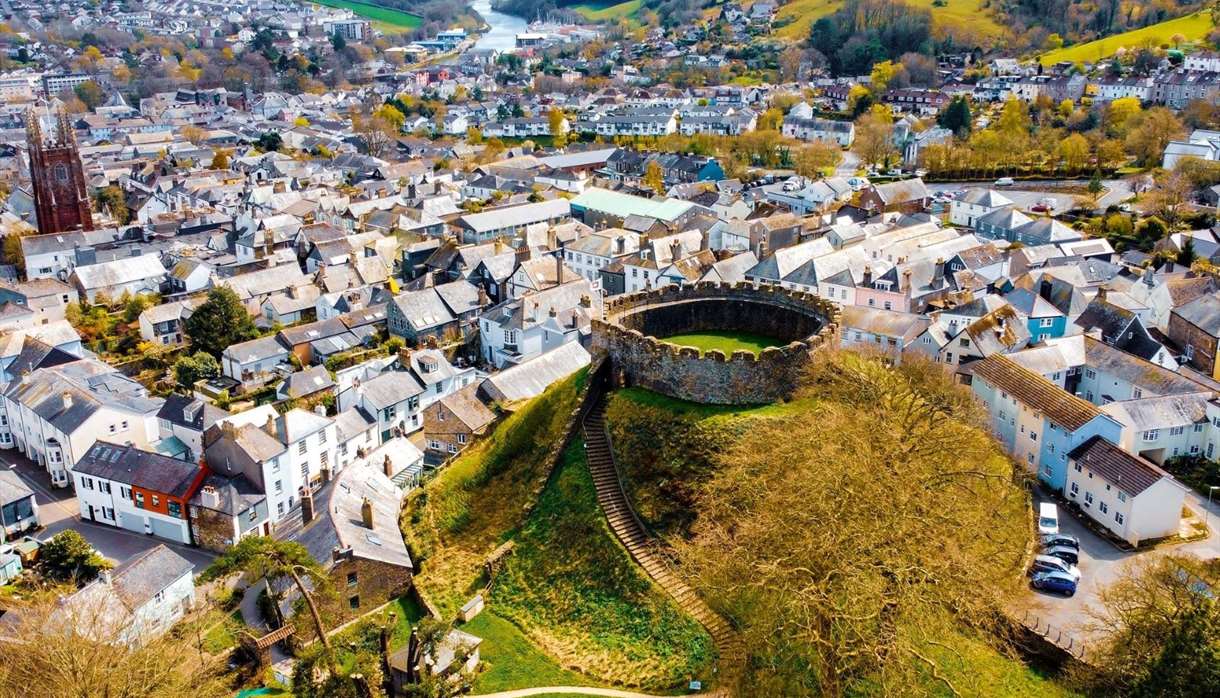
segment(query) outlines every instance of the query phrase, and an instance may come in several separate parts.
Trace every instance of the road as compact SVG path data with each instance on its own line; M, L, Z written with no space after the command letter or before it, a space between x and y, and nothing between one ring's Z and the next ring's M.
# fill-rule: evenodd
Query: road
M13 470L35 493L40 522L45 528L34 535L41 540L47 540L63 530L75 529L102 555L118 565L138 554L163 543L192 563L197 575L215 558L214 554L200 549L113 527L81 520L76 496L68 489L52 490L45 472L14 451L0 452L0 466Z
M1101 610L1099 593L1106 587L1122 578L1132 561L1168 554L1194 554L1206 559L1220 558L1220 536L1215 533L1220 522L1220 501L1215 501L1209 507L1206 501L1193 492L1188 492L1186 505L1198 513L1208 510L1209 538L1179 545L1165 545L1145 551L1131 552L1120 550L1108 541L1096 535L1070 514L1064 506L1059 507L1061 532L1077 537L1081 543L1079 566L1081 578L1076 595L1070 598L1030 590L1032 601L1031 612L1044 622L1087 643L1097 639L1097 628L1093 627L1091 613ZM1035 512L1039 503L1050 500L1039 493L1034 498Z

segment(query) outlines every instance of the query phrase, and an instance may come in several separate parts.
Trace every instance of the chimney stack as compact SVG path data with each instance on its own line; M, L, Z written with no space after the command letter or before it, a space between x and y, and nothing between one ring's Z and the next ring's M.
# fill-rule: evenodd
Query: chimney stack
M862 282L864 286L871 286L872 280L872 273L871 266L865 265L863 272L863 277Z
M591 297L587 295L582 295L580 299L580 303L581 307L586 308L591 308Z
M1101 301L1107 301L1107 289L1104 287L1099 287L1097 291L1096 298Z
M274 417L269 414L263 426L263 430L269 435L278 439L278 432L276 426Z
M306 486L302 486L300 490L302 525L308 525L313 519L315 514L313 496L311 490Z
M489 305L489 298L487 293L484 287L480 286L478 289L478 306L481 308Z
M554 255L555 261L555 286L560 286L563 282L563 266L562 253L557 251Z
M389 455L386 454L383 461L383 472L387 478L392 478L394 474L393 469L393 463Z
M63 409L66 411L70 409L73 405L73 398L71 392L65 390L62 394Z
M361 510L362 522L365 527L371 530L374 528L373 507L371 501L366 497L362 500Z
M216 488L211 485L204 485L200 491L200 496L201 502L204 507L215 509L219 504L219 494Z

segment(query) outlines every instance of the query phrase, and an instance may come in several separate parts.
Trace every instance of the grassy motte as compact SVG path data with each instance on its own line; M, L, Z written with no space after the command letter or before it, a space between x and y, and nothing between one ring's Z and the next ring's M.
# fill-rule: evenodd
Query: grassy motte
M614 538L598 505L582 442L572 443L529 520L514 537L517 546L496 581L491 601L497 613L515 622L553 656L611 684L666 690L683 685L690 677L708 677L714 653L711 639L697 622L685 615L661 589L655 585Z
M787 344L787 342L768 336L746 332L730 331L705 331L679 334L663 338L663 341L680 346L689 346L697 348L702 352L706 352L710 350L720 350L727 356L731 356L734 351L745 350L756 354L764 349Z
M526 508L546 474L546 458L552 446L562 438L567 420L578 401L587 376L583 372L557 384L501 422L488 439L472 448L407 501L403 528L417 561L416 586L448 617L487 584L482 563L495 548L510 538L515 544L487 597L488 611L520 628L521 634L489 638L480 652L485 657L503 656L498 669L492 659L493 678L481 680L480 687L491 691L542 685L516 666L521 655L534 665L549 655L554 669L564 668L563 683L572 684L575 671L585 676L579 683L617 684L655 688L673 688L706 669L712 659L711 640L697 623L686 616L645 576L613 538L598 507L579 443L567 449L563 463L545 484L533 513L526 518ZM537 646L533 656L520 647L527 640ZM506 636L514 646L496 647Z
M481 589L483 561L524 521L524 508L547 473L545 458L552 444L562 438L569 415L578 403L579 391L587 378L584 370L554 385L499 423L487 439L472 447L409 498L404 508L403 530L418 570L414 583L446 617L452 617L462 604Z

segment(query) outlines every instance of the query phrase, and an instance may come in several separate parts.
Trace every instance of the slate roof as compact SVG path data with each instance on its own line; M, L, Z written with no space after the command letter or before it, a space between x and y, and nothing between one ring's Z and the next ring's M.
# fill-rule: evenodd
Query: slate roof
M514 366L489 376L480 387L480 391L494 400L512 403L538 396L551 384L590 364L591 355L578 342L568 342L552 350Z
M142 488L176 497L185 496L202 469L198 464L139 449L133 446L108 443L98 440L73 467L74 472Z
M452 412L456 418L473 431L477 431L485 427L495 420L495 413L485 406L477 397L477 385L473 384L441 399L441 404Z
M0 469L0 505L7 504L28 498L34 495L33 490L24 483L16 473L11 470L5 469Z
M1168 474L1147 460L1122 449L1099 436L1094 436L1069 453L1069 458L1079 463L1130 496L1137 496L1164 478L1172 478Z
M1213 294L1208 294L1199 297L1174 310L1181 318L1194 325L1214 337L1220 337L1220 296Z
M375 409L383 409L407 400L411 396L423 394L424 390L423 386L409 373L405 371L387 371L364 383L360 388L365 401Z
M1102 413L1096 406L1065 391L1039 374L1025 368L1004 356L996 354L975 362L966 369L994 387L1007 393L1022 403L1042 413L1057 425L1075 431Z

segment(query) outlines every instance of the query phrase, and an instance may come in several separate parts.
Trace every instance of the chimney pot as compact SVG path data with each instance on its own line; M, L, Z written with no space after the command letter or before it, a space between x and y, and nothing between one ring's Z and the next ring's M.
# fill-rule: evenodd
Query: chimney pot
M365 527L371 530L374 528L374 519L372 503L366 496L362 501L361 510L362 522Z

